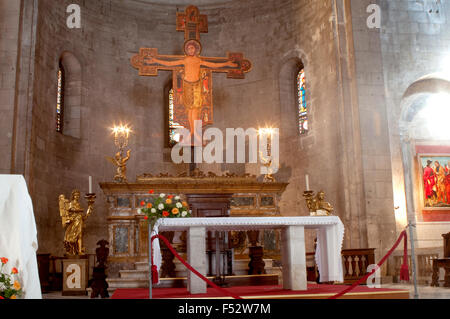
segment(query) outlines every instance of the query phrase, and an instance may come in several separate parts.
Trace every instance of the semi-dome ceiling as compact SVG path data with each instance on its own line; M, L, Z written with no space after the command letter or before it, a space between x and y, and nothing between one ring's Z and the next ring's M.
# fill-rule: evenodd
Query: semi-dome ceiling
M137 2L156 4L167 5L173 5L186 6L186 7L190 5L200 6L215 5L225 4L233 1L235 0L133 0Z

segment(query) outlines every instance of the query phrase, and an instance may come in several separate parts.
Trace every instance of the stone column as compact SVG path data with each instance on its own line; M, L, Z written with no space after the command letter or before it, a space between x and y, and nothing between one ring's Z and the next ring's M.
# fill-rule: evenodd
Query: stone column
M282 270L283 277L283 288L291 290L307 290L306 260L305 249L304 230L304 226L289 226L282 230L282 257L283 271Z
M18 50L20 39L20 20L21 6L20 1L0 0L0 61L3 61L0 65L0 134L1 138L0 149L1 154L0 161L0 174L11 174L14 166L12 159L15 155L13 152L14 145L13 138L14 133L15 111L16 87L18 72L17 73Z
M415 290L414 299L418 299L417 280L416 273L417 275L417 270L416 266L418 263L417 257L414 251L414 242L417 237L415 226L416 224L416 214L414 202L413 191L412 173L411 167L412 163L411 144L411 140L407 131L407 126L403 123L401 123L401 137L402 157L403 163L404 179L406 198L407 213L409 228L409 238L411 249L412 270L412 274Z
M206 276L206 262L205 227L190 227L187 233L187 249L188 263L201 274ZM206 283L196 275L190 271L188 271L187 280L188 281L187 285L188 291L192 294L201 294L207 292L207 287Z

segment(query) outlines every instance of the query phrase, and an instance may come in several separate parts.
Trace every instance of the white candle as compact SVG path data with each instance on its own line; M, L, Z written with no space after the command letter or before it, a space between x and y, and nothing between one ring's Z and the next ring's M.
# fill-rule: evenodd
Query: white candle
M309 175L307 174L305 175L306 187L306 191L309 191L310 190L309 185Z
M92 176L89 176L89 194L92 194Z

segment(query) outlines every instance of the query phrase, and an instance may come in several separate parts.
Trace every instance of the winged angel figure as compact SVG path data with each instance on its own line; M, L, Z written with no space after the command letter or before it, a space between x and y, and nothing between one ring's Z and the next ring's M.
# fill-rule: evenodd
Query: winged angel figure
M269 156L266 158L265 159L262 152L260 152L260 158L262 165L266 167L267 168L267 172L265 176L264 177L264 182L274 182L276 181L273 175L273 170L271 169L272 163L272 158L269 157Z
M62 219L62 225L65 229L64 246L66 253L73 256L78 255L85 255L85 247L83 247L83 230L85 221L92 212L93 206L89 204L86 215L79 202L80 196L80 192L77 190L73 190L70 201L66 199L64 195L59 195L59 203L60 215Z
M123 182L127 182L126 171L126 162L129 160L130 156L131 150L127 150L127 156L123 157L121 152L117 152L114 158L110 157L106 157L113 165L117 166L117 172L115 176L114 177L114 181L121 183Z

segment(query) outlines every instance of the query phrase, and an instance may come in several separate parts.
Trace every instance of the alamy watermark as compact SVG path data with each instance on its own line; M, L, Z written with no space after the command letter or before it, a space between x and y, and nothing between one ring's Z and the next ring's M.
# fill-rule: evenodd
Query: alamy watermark
M279 166L279 129L262 129L258 130L251 128L245 130L242 128L227 128L225 134L219 128L209 128L202 132L202 121L195 121L193 134L188 129L184 128L177 129L174 134L180 136L180 142L175 145L172 149L171 156L173 162L177 164L184 163L205 163L209 164L216 163L248 163L257 164L259 159L261 163L267 163L259 169L262 174L274 174L278 172ZM192 143L194 147L190 147ZM248 143L248 150L246 146Z
M375 4L370 4L367 8L366 12L371 14L367 19L367 26L370 30L375 28L380 29L381 27L381 9L379 5Z
M66 8L66 13L70 13L70 14L67 18L66 23L68 28L72 29L77 28L77 29L81 28L81 9L79 5L77 4L71 4Z
M367 269L367 273L371 273L374 269L376 271L368 277L366 283L367 287L370 288L381 288L381 282L380 267L376 264L370 264Z

